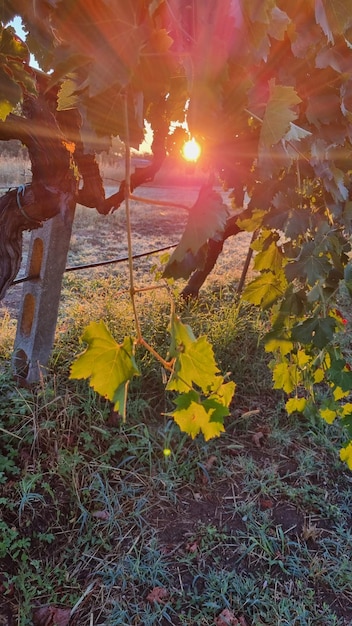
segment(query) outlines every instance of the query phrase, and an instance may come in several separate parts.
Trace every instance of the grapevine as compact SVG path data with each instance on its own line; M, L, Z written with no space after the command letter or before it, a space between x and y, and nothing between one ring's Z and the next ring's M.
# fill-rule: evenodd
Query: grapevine
M16 0L1 6L1 57L0 138L18 137L32 148L33 180L23 199L30 218L50 219L51 214L41 216L49 191L63 200L63 192L106 214L124 203L128 206L131 191L154 175L165 159L170 124L186 124L191 137L201 145L203 166L209 173L208 182L190 211L185 232L165 268L164 278L186 278L211 266L207 253L213 248L219 252L226 233L246 230L255 234L252 244L256 277L246 287L241 297L268 313L271 323L264 343L272 358L273 387L284 391L288 413L316 414L329 423L338 418L346 428L346 444L339 455L352 469L352 372L342 344L346 328L339 301L352 295L351 235L352 231L351 161L352 143L352 17L349 0L310 0L292 4L277 0L254 3L249 0L131 0L60 0L28 2ZM194 437L200 430L207 437L221 433L235 385L224 381L213 359L210 346L187 327L172 312L170 353L167 358L156 356L170 373L168 389L180 392L173 418ZM134 360L134 345L144 342L135 310L136 336L117 346L102 324L88 328L83 336L89 347L72 367L72 375L91 377L97 390L110 398L123 413L129 378L139 373ZM71 156L84 183L83 190L75 190L73 179L66 175L47 186L36 168L36 156L30 136L31 115L27 104L40 97L52 112L57 144L75 147L69 159L66 153L67 173L72 171ZM112 136L120 136L127 148L140 145L145 119L154 130L152 167L147 172L129 172L128 157L126 180L114 197L106 199L94 155L109 146ZM84 360L104 345L110 352L109 365L118 369L114 388L105 391L96 380L96 374ZM19 14L29 36L21 42L9 22ZM233 205L227 207L212 183L218 180L232 193ZM29 64L29 52L36 57L42 70L34 72ZM7 216L15 198L7 195L2 214ZM210 364L209 374L200 367L205 358ZM134 297L133 270L130 265L132 303ZM88 184L92 171L96 185Z

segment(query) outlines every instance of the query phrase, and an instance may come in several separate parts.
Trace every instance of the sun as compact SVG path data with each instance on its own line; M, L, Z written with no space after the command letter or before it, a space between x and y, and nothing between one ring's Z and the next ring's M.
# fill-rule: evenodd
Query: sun
M188 161L195 162L199 159L201 152L201 147L199 143L193 138L192 139L185 142L182 148L181 152L184 159Z

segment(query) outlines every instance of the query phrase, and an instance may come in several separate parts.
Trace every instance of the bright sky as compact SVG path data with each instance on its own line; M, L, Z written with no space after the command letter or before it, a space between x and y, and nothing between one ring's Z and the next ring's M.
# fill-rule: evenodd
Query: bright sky
M23 30L21 18L17 16L14 19L11 23L15 29L17 35L23 40L27 39L26 38L26 32ZM31 53L30 58L30 65L33 67L38 69L39 67L33 55Z

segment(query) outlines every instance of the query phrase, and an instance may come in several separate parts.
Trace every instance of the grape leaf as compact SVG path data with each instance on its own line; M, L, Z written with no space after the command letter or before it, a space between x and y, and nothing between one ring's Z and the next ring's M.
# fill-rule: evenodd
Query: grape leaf
M340 450L340 457L341 461L345 461L351 471L352 469L352 443L349 443L348 445Z
M0 68L0 82L1 86L0 109L0 119L4 121L8 115L21 100L22 102L22 91L20 87L17 82L10 77L6 71L5 72L1 66Z
M71 366L70 378L83 379L90 378L90 386L98 393L114 403L114 409L124 415L126 400L127 386L132 377L139 374L134 355L134 342L132 337L125 337L123 344L118 344L112 336L103 321L91 323L84 331L81 340L89 345Z
M349 0L318 0L316 10L316 19L319 24L330 41L333 41L333 33L341 35L352 25L351 8Z
M303 245L299 260L287 264L285 268L286 276L289 282L291 282L300 277L306 277L309 285L313 286L319 278L326 276L333 267L326 256L321 255L314 241L309 241Z
M236 384L232 381L225 383L223 381L223 377L218 377L219 383L219 387L216 388L216 391L209 396L210 401L214 399L218 402L222 404L228 408L235 392Z
M290 398L286 403L285 407L288 414L293 414L291 413L297 412L302 413L308 401L304 398L300 398L294 397L295 398Z
M219 411L222 412L225 408L220 403L218 408L214 399L212 403L205 405L205 403L200 402L198 394L192 390L187 393L181 394L176 400L176 404L177 408L170 414L182 430L194 438L201 432L203 433L205 440L218 436L225 430L221 419L212 420L215 412L219 417Z
M265 249L263 248L256 256L254 260L254 265L255 269L259 271L266 270L271 270L274 274L279 273L282 268L283 263L284 259L283 255L280 249L274 241Z
M336 321L333 317L319 318L312 317L307 319L293 327L292 332L292 340L305 344L309 344L311 343L320 349L325 347L332 339L336 328Z
M320 409L320 415L328 424L332 424L337 416L337 411L332 409L328 407Z
M73 55L90 57L91 63L89 70L89 95L94 96L117 84L125 86L129 81L134 69L138 63L143 41L147 38L146 26L141 21L138 4L117 0L111 3L100 0L77 0L73 3L64 3L56 13L53 27L64 44L56 49L55 55L62 61Z
M297 113L291 109L293 106L298 104L302 101L297 94L293 87L285 85L277 85L274 79L269 82L270 93L269 100L266 107L261 130L259 144L259 153L261 158L264 154L266 149L270 148L281 140L286 134L290 128L290 123L297 118Z
M287 285L284 274L276 275L269 271L266 271L248 284L243 293L243 298L253 304L262 306L263 309L268 308L276 301L283 296Z
M266 334L265 339L265 352L272 352L279 351L282 356L289 353L293 350L294 345L291 339L291 334L284 329L280 329L280 331L272 331Z
M51 74L47 89L48 92L55 84L57 84L64 79L70 74L79 68L86 66L93 60L87 56L83 54L73 54L66 57L62 60L56 61L55 66L55 71Z
M164 273L164 277L182 277L186 278L190 275L188 270L186 274L181 271L182 264L186 256L192 253L194 259L197 259L197 255L210 238L215 239L219 238L224 231L229 213L229 209L224 203L220 194L216 192L208 186L203 186L200 190L198 198L194 205L190 209L187 223L184 232L178 245L172 254L165 268ZM205 259L202 253L201 260L202 266ZM191 269L188 264L187 270Z
M344 271L344 283L347 289L350 296L352 296L352 263L350 262L345 266Z
M327 372L328 379L336 385L340 387L344 391L350 391L352 388L352 372L346 368L346 363L343 359L339 359L333 358L330 366Z
M205 394L217 387L219 380L217 375L219 370L216 364L212 347L205 336L195 338L189 326L182 323L176 315L172 315L170 328L171 342L169 353L171 358L175 358L174 370L167 384L167 389L182 392L189 391L195 383Z
M297 376L297 367L286 361L275 364L273 368L273 382L274 380L273 389L281 389L287 393L291 393L296 387L298 383Z
M333 390L333 397L335 401L338 401L350 395L350 391L343 391L339 386L335 386ZM343 408L345 411L346 406L345 404Z

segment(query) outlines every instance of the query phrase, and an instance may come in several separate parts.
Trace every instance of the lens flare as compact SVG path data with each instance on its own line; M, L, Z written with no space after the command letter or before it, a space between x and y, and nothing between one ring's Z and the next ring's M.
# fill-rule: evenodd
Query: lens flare
M184 143L183 147L182 148L182 155L184 159L188 161L195 162L199 159L201 152L201 147L199 143L193 138L192 139Z

